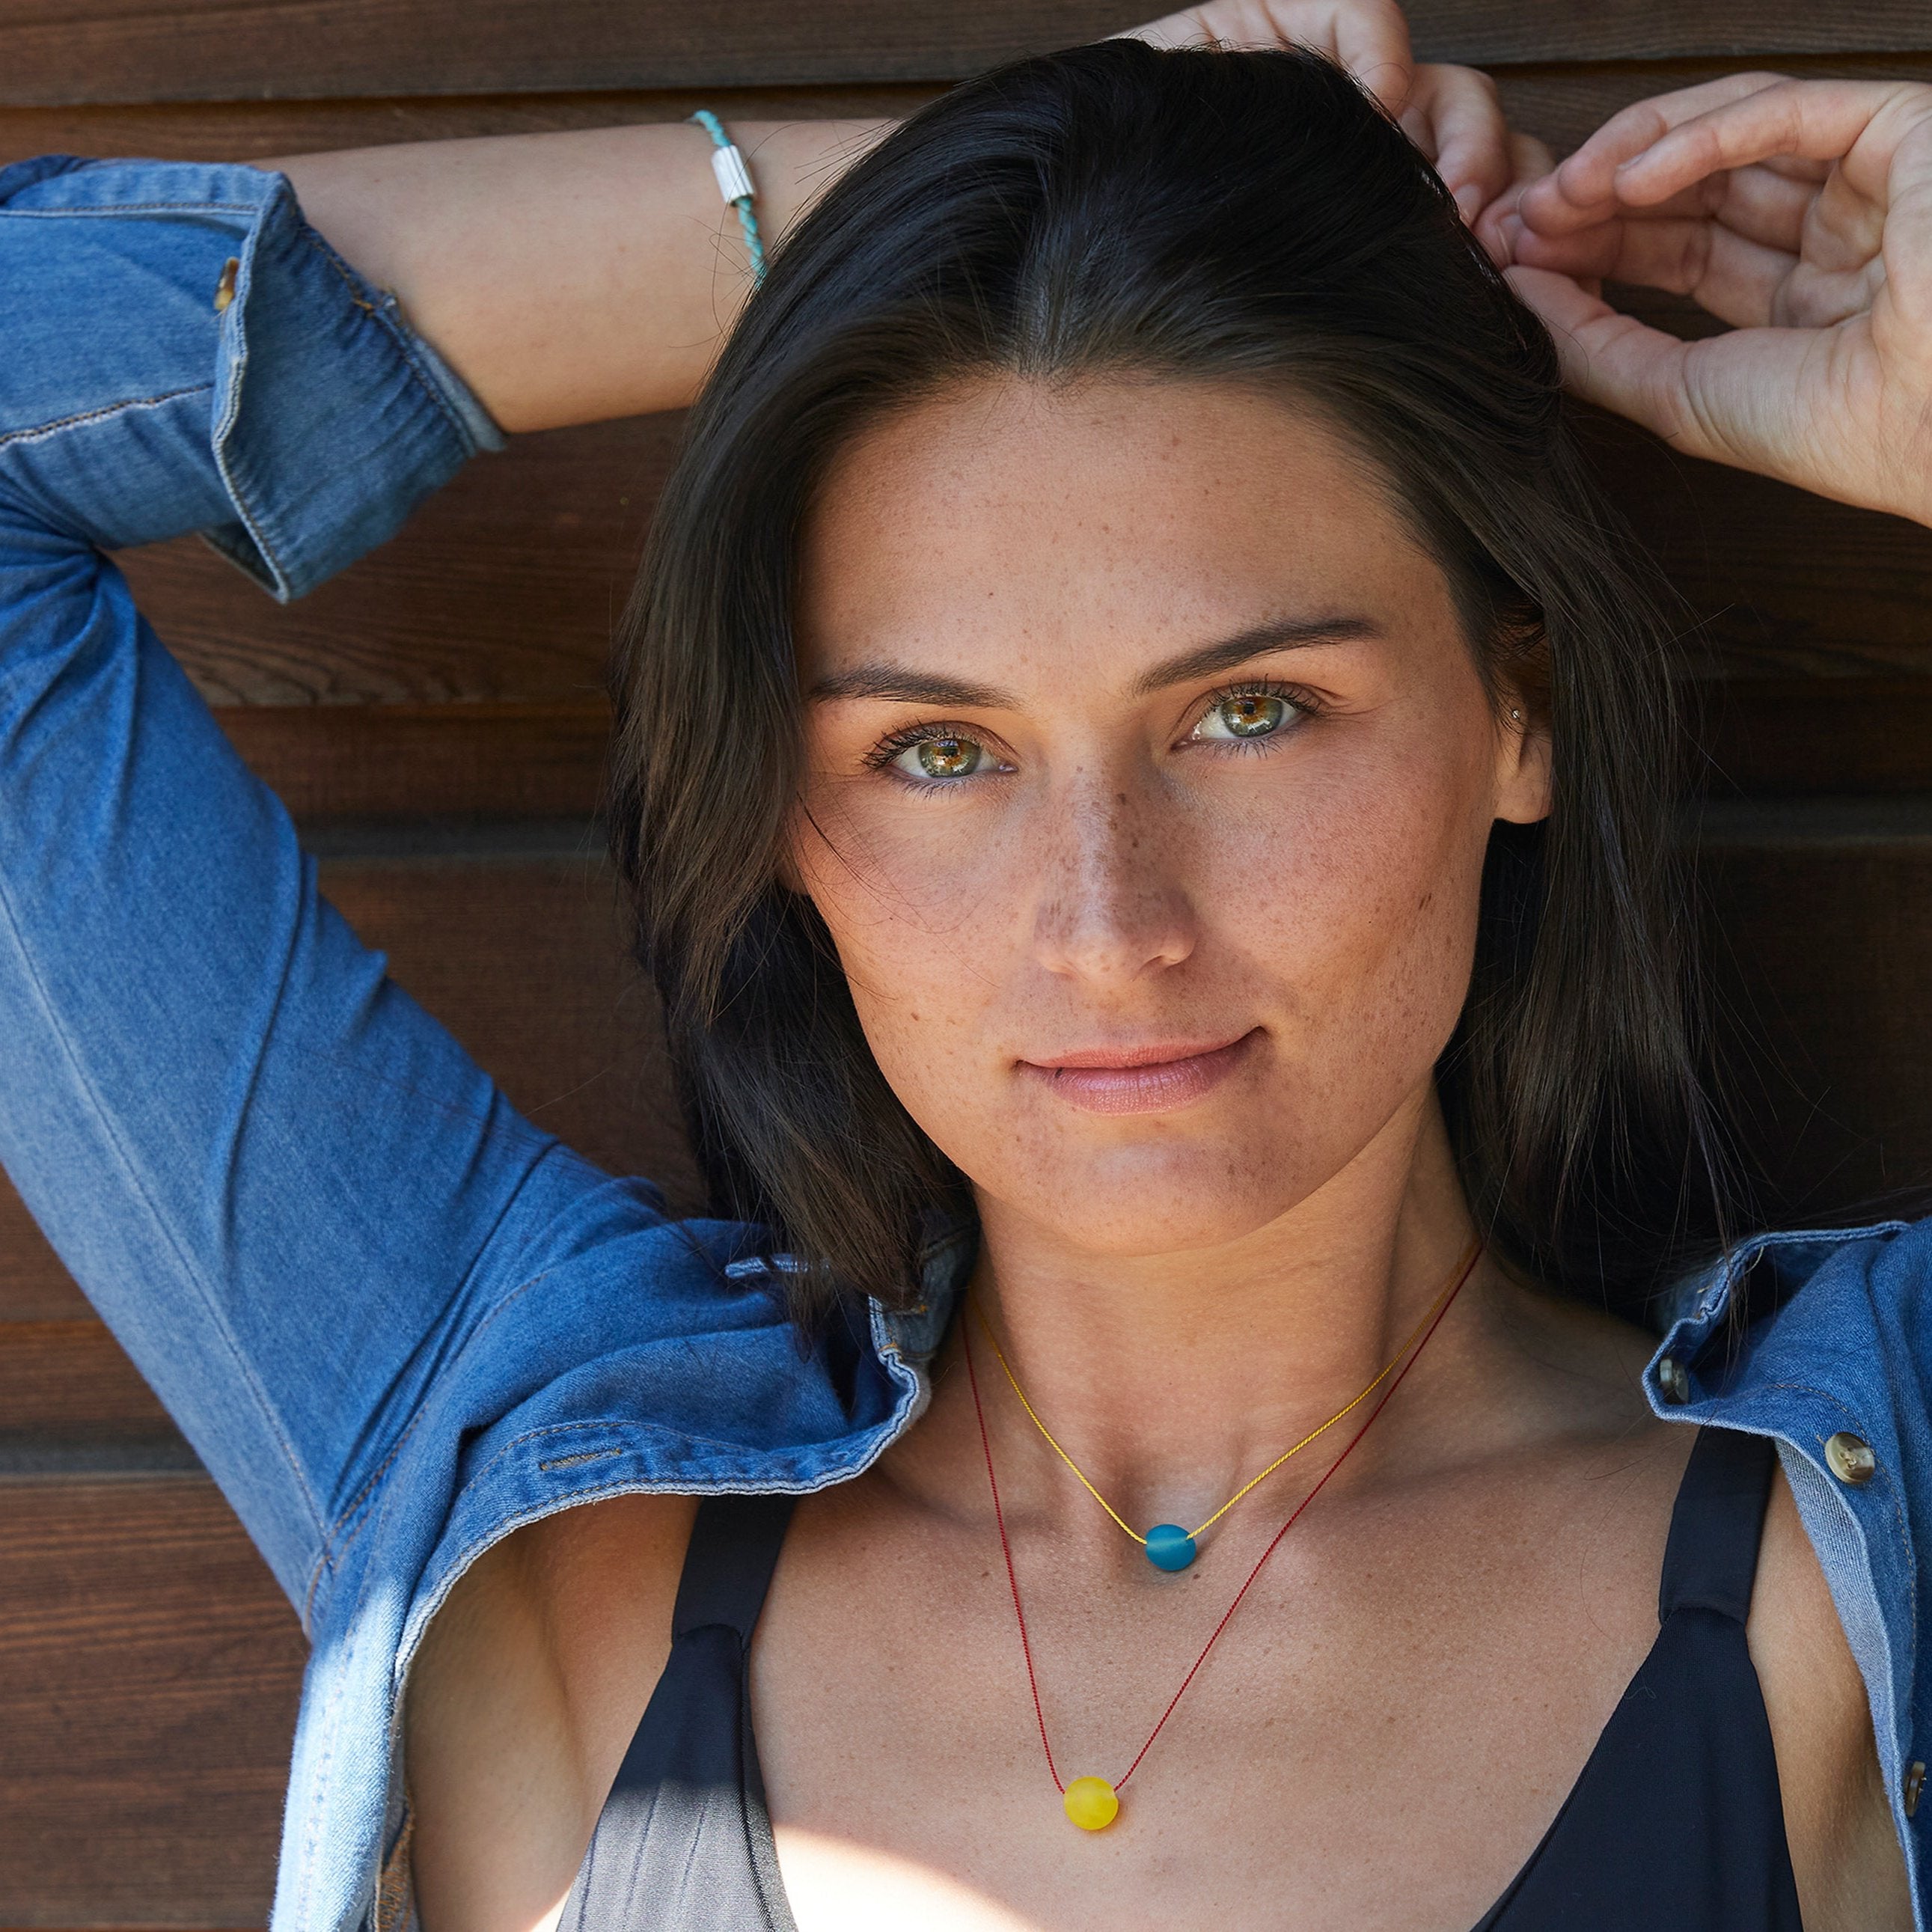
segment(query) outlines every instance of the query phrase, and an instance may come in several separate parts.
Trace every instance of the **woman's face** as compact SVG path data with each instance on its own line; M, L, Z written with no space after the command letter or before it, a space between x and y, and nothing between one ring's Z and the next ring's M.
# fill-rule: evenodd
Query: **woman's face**
M1125 1256L1220 1244L1264 1227L1339 1174L1426 1089L1468 983L1484 850L1494 819L1534 820L1547 808L1542 735L1498 727L1444 580L1360 460L1292 404L1231 387L1120 382L1052 389L992 378L888 419L843 454L805 532L799 629L808 765L790 865L830 929L878 1064L911 1114L997 1209L1096 1252Z

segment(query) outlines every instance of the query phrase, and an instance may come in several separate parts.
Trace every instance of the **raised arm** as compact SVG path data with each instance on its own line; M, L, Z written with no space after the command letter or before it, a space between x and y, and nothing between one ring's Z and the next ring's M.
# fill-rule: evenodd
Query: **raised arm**
M708 138L696 125L680 122L583 132L417 144L295 158L266 164L286 172L310 220L370 281L396 294L410 319L459 373L500 426L513 432L681 406L690 401L752 283L742 237L712 178ZM1395 0L1210 0L1135 30L1156 46L1314 46L1346 66L1395 112L1472 219L1512 178L1512 158L1493 85L1473 70L1412 62L1406 23ZM884 121L743 122L728 124L752 172L760 229L776 240L818 191L888 130Z
M304 1600L335 1532L452 1348L534 1256L569 1160L512 1112L454 1040L401 992L325 903L280 806L241 765L212 716L139 615L105 550L199 530L279 596L296 595L393 531L413 503L496 435L470 396L376 288L357 278L304 224L286 182L251 168L51 160L0 170L0 283L10 293L0 377L0 1159L56 1248L216 1475L291 1594ZM629 1209L638 1227L654 1218L641 1192Z
M579 132L414 144L307 156L266 164L286 172L308 219L367 279L396 296L412 323L450 362L502 428L514 432L675 408L689 403L752 284L737 218L724 203L710 166L710 140L698 125L680 122ZM730 122L727 128L753 174L760 229L776 240L813 195L886 130L883 122Z

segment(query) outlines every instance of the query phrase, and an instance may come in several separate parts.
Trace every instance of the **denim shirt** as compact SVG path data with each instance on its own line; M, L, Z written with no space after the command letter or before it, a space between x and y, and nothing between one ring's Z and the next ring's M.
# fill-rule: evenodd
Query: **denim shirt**
M418 500L500 437L481 408L385 295L366 284L305 224L284 178L248 167L48 158L0 172L0 1160L66 1263L206 1462L298 1610L312 1647L294 1753L273 1923L277 1932L356 1932L395 1903L383 1869L402 1821L399 1701L411 1658L438 1605L478 1554L518 1526L567 1507L629 1491L816 1490L862 1472L921 1412L926 1375L971 1252L964 1236L934 1246L920 1308L800 1346L754 1228L670 1218L649 1182L602 1173L524 1120L322 899L286 812L242 765L102 552L197 530L280 599L296 597L392 534ZM1919 1672L1916 1538L1932 1526L1927 1228L1894 1223L1850 1233L1760 1236L1685 1289L1646 1381L1659 1415L1772 1436L1868 1688L1881 1764L1911 1870L1917 1924L1932 1924L1912 1767L1932 1756L1932 1682ZM1875 1466L1862 1482L1834 1475L1827 1442L1845 1432L1868 1444ZM1748 1275L1776 1311L1742 1329L1730 1310Z

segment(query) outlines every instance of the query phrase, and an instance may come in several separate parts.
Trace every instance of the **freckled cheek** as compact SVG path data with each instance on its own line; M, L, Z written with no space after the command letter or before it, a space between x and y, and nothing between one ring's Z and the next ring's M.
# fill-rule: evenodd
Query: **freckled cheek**
M980 921L946 919L942 925L904 916L872 920L840 936L840 951L861 1025L880 1070L910 1113L970 1172L982 1165L984 1136L1010 1105L1006 1064L988 1052L988 1041L1006 1033L1012 986L1010 964L996 939L982 932Z
M1022 940L1025 911L1024 841L994 829L979 814L938 801L894 812L814 812L826 836L799 848L803 879L837 946L867 1033L883 1059L889 1039L905 1028L919 1029L922 1051L934 1030L956 1030L993 1005L1009 976L1011 952Z
M1466 998L1487 825L1453 784L1390 788L1339 818L1306 885L1304 911L1318 928L1297 940L1311 1058L1328 1068L1328 1077L1372 1108L1425 1073L1445 1045Z
M1460 788L1437 772L1402 771L1396 760L1311 770L1303 783L1258 795L1246 812L1222 812L1203 820L1196 835L1190 890L1200 926L1233 951L1304 983L1375 971L1375 962L1412 950L1430 927L1467 923L1456 898L1473 896L1470 854L1479 862L1484 833L1473 825Z

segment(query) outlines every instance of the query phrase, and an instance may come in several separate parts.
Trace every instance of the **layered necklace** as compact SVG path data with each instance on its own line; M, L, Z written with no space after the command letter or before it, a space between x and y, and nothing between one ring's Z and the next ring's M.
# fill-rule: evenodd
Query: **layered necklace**
M1264 1549L1134 1758L1119 1777L1112 1780L1090 1774L1063 1780L1052 1749L995 1472L968 1326L961 1331L967 1370L1038 1730L1046 1763L1069 1820L1086 1831L1100 1831L1112 1823L1119 1812L1119 1793L1138 1768L1276 1548L1366 1433L1412 1370L1475 1266L1482 1245L1479 1238L1472 1243L1424 1316L1384 1368L1355 1398L1269 1464L1192 1532L1174 1525L1155 1525L1143 1537L1114 1510L1047 1428L1028 1399L976 1303L972 1311L1021 1404L1043 1437L1112 1521L1145 1549L1150 1561L1163 1570L1180 1570L1192 1564L1198 1538L1277 1468L1348 1415L1388 1383L1366 1418Z

